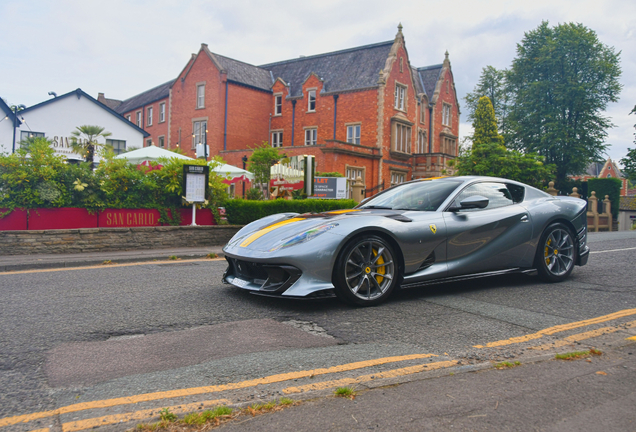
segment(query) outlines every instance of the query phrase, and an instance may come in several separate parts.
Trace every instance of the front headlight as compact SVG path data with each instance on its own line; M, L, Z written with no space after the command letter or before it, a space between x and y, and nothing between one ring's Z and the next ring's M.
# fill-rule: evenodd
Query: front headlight
M322 234L334 228L339 225L336 223L330 223L309 229L300 234L295 235L287 238L280 241L269 250L269 252L272 252L283 249L301 244L306 242L317 237Z

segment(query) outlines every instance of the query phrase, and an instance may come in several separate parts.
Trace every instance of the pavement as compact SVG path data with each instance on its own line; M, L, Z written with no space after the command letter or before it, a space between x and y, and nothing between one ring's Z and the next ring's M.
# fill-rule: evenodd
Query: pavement
M0 272L21 271L27 270L61 268L92 266L103 264L106 260L116 264L149 261L162 261L169 260L171 256L183 259L194 259L203 258L212 253L222 256L222 246L211 246L209 247L156 249L81 253L77 254L42 254L20 255L0 255Z

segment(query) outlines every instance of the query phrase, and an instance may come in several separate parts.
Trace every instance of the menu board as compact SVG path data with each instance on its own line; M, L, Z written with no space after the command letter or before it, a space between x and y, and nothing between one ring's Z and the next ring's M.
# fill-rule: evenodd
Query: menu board
M183 165L183 188L182 195L185 196L186 201L192 203L205 201L209 171L209 167L204 165Z
M192 174L188 173L186 176L186 202L205 202L205 174Z

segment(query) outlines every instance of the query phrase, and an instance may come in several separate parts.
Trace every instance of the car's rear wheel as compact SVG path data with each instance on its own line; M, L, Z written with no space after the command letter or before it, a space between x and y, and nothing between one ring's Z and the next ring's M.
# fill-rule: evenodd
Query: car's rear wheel
M335 267L334 281L336 294L341 300L361 306L372 306L382 303L390 296L398 281L398 271L399 267L396 261L396 255L390 244L380 237L373 235L357 237L346 245L338 257Z
M575 244L574 237L570 228L561 223L554 223L546 228L542 236L537 250L536 263L538 273L541 279L551 282L559 282L568 278L574 268L575 254Z

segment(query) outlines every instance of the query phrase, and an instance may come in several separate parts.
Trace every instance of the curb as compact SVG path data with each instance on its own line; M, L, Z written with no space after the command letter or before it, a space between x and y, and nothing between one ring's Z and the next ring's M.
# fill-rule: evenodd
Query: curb
M86 267L100 265L104 264L105 259L87 259L83 260L70 260L55 262L43 262L39 263L35 262L29 263L0 265L0 273L5 272L9 272L30 270L51 269L67 268ZM129 257L115 258L111 260L115 264L142 262L163 261L168 260L168 255L148 255L150 256ZM175 256L180 259L191 259L206 258L209 253L189 253L185 254L175 254L170 256ZM218 258L224 258L224 253L217 253Z

